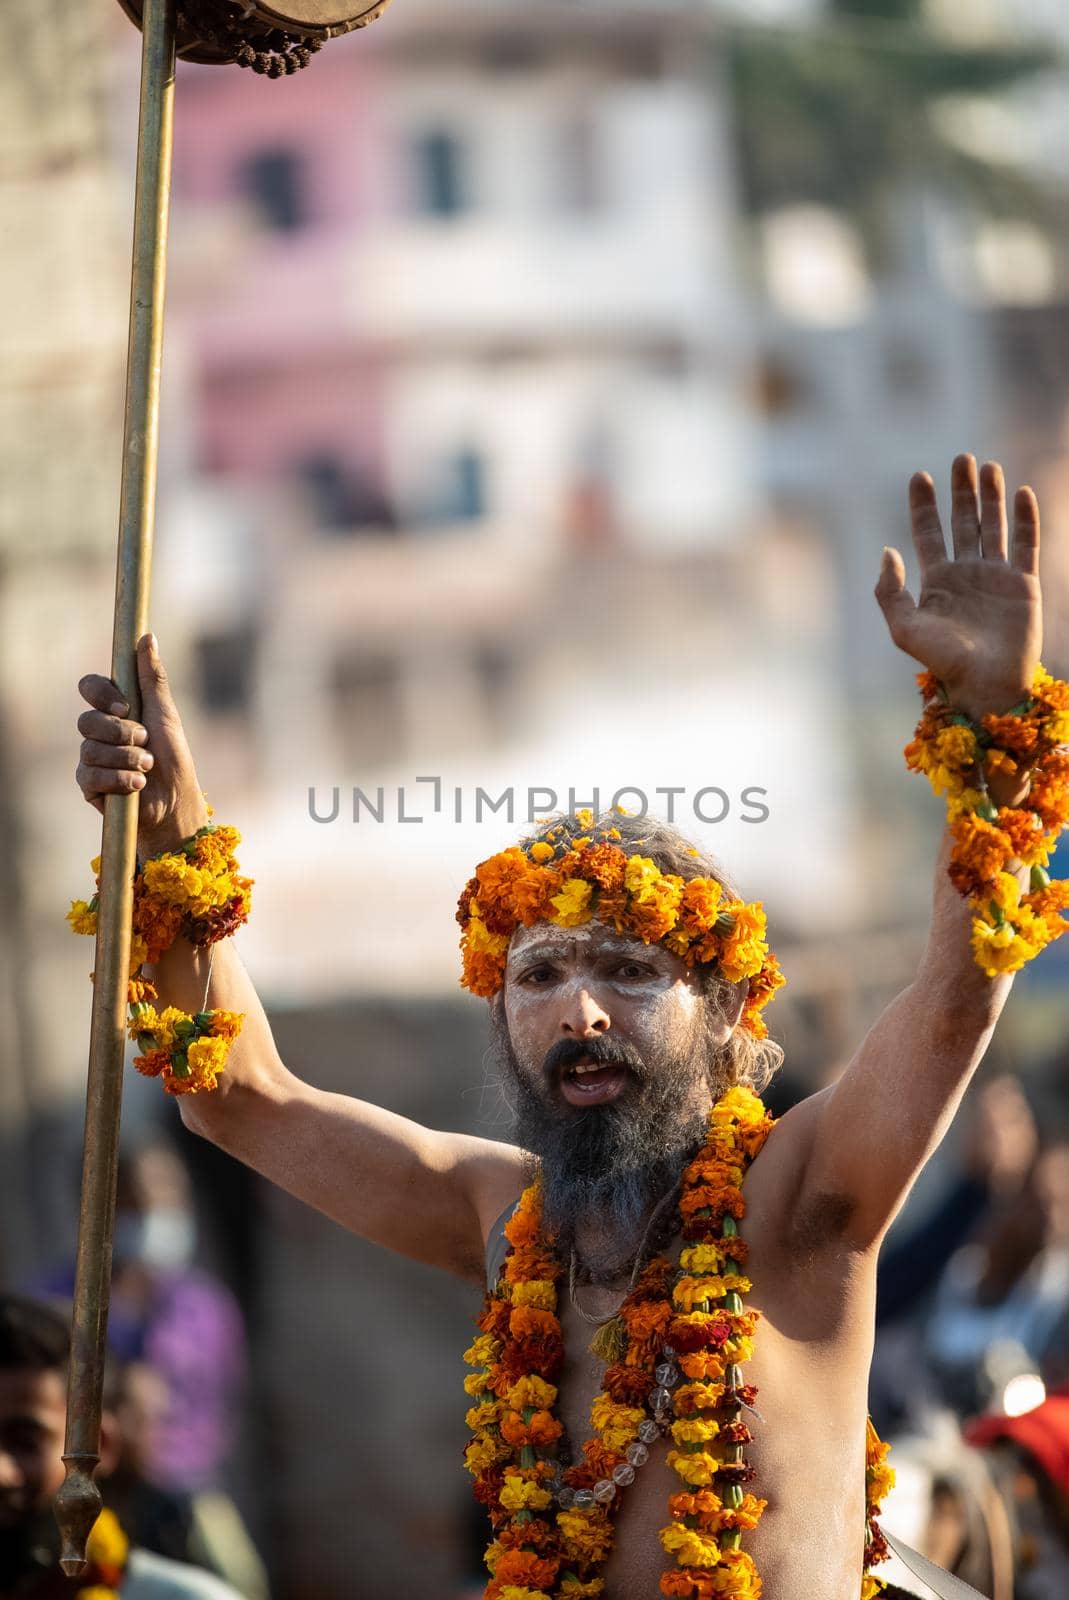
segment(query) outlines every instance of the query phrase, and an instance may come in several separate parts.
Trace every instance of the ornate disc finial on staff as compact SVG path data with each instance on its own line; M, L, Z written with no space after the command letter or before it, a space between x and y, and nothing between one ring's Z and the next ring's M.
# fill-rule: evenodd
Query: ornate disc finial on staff
M204 63L241 65L267 77L280 77L301 69L329 38L367 26L385 10L390 0L284 0L270 5L254 0L178 0L176 19L176 54L181 58ZM144 0L119 0L123 8L140 27Z

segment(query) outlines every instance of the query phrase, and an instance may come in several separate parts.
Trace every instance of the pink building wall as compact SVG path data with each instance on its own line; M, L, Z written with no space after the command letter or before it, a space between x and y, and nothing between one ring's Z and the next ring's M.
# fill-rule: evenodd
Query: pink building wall
M197 464L208 472L253 477L260 482L289 477L304 458L329 455L383 488L382 366L374 351L374 307L364 317L346 283L353 250L362 230L388 207L392 187L379 86L382 72L364 34L330 42L302 73L268 82L239 69L181 65L176 99L173 236L188 243L172 285L170 308L191 358ZM298 162L301 227L283 231L264 219L243 176L250 159L277 151L291 152Z

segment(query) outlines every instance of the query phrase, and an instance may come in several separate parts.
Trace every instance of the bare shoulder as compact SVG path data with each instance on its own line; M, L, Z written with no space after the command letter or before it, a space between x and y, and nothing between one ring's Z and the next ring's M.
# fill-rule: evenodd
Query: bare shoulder
M442 1158L458 1183L462 1185L477 1216L484 1249L495 1223L506 1209L517 1200L529 1179L525 1153L516 1145L474 1136L457 1134L440 1134Z

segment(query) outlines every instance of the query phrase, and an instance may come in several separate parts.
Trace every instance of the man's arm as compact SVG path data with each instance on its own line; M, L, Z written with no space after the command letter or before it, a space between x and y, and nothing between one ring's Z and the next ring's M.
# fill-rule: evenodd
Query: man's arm
M915 980L887 1006L823 1103L803 1181L802 1204L831 1196L840 1202L833 1211L844 1218L844 1237L857 1249L878 1243L897 1214L917 1176L946 1134L973 1074L981 1062L1012 985L1012 976L986 977L973 958L970 943L971 910L946 876L952 840L946 829L937 861L930 937Z
M972 911L946 875L953 838L945 829L936 866L930 935L916 978L882 1013L838 1082L822 1099L804 1169L799 1205L842 1218L842 1237L855 1249L878 1245L921 1169L944 1137L973 1073L981 1061L1012 986L1012 975L986 976L974 959L970 942ZM1041 631L1038 574L1038 510L1030 491L1020 491L1016 499L1012 564L1008 557L1003 483L1000 468L986 466L978 485L972 457L958 457L953 469L953 559L947 559L931 480L921 474L912 481L910 498L914 541L923 577L919 606L904 589L904 567L896 551L886 556L877 594L895 642L931 670L948 689L950 703L978 722L986 712L1002 713L1028 695L1040 650ZM1026 792L1019 780L1000 775L989 785L995 804L1014 805ZM1027 871L1017 872L1024 889Z
M522 1188L521 1154L515 1147L479 1138L432 1130L378 1106L347 1095L322 1091L298 1079L282 1062L260 1000L230 938L216 944L207 1006L246 1014L216 1091L179 1098L183 1124L298 1198L364 1238L476 1282L484 1278L484 1239L493 1221ZM195 1011L202 1008L210 953L178 940L150 973L160 990L159 1004Z
M494 1220L522 1188L521 1152L512 1146L473 1137L434 1131L362 1100L319 1090L298 1079L281 1060L264 1009L230 937L202 950L180 937L147 974L157 983L159 1008L172 1005L191 1013L208 1008L245 1014L217 1090L179 1098L185 1125L355 1233L415 1259L482 1283L484 1240ZM83 740L77 778L86 800L102 811L104 794L139 789L139 843L143 856L174 848L208 819L187 741L153 639L146 635L137 648L143 722L128 721L111 679L89 674L78 686L91 708L78 719Z

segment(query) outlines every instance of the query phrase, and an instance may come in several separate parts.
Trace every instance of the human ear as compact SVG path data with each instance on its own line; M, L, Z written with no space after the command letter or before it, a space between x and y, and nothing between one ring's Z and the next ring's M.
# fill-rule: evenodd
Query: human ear
M740 1020L749 989L748 979L732 985L721 985L719 991L709 997L708 1004L712 1013L709 1025L712 1038L717 1045L726 1044Z

